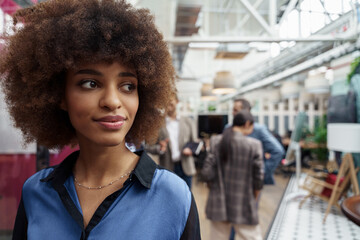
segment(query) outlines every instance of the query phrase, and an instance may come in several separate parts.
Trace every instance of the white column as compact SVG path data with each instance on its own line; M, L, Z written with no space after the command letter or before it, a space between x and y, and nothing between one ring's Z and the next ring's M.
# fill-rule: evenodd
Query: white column
M310 101L308 109L309 125L309 130L312 131L314 130L315 124L315 111L314 104L315 103L311 102Z
M294 129L295 121L295 107L294 100L295 99L291 98L289 100L288 112L289 116L289 129L292 130Z
M280 136L284 136L286 132L285 130L284 111L284 103L282 102L281 101L278 105L278 110L279 122L278 120L279 124L279 134Z
M274 110L274 103L270 102L268 104L268 111L269 127L268 125L269 129L269 130L273 131L275 128L275 123L274 119L275 115Z
M263 100L261 97L259 100L259 105L258 114L259 122L260 124L264 124L264 109Z
M306 111L305 110L305 105L304 101L302 97L300 97L298 103L298 108L300 112Z

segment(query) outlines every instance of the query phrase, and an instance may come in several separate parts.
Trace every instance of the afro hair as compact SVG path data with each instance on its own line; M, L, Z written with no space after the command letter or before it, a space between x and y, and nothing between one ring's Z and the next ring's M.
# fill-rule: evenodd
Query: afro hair
M10 114L14 121L16 127L22 131L26 143L35 141L50 148L60 148L69 144L77 144L75 131L70 122L67 112L60 109L60 103L64 97L66 72L81 63L118 62L134 67L138 80L139 108L133 125L126 137L126 141L136 143L146 140L150 142L156 139L159 127L163 124L164 116L161 112L165 109L175 91L175 74L168 48L161 33L156 29L153 16L145 9L136 9L124 1L108 0L50 0L19 11L13 16L15 34L5 37L6 44L1 55L0 64L1 82Z

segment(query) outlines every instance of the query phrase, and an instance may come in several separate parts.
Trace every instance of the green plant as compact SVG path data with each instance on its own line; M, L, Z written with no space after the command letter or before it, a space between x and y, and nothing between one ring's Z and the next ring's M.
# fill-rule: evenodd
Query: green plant
M310 136L306 137L306 141L311 142L318 144L318 148L311 149L311 152L316 156L317 160L324 161L326 161L328 157L328 150L326 146L327 140L327 117L325 114L320 118L315 119L315 127L313 132L310 132Z
M356 58L351 62L351 68L350 72L347 76L348 83L352 82L351 81L352 76L355 74L356 70L360 63L360 56Z
M216 106L214 105L209 105L208 107L208 111L211 112L217 111L216 110Z

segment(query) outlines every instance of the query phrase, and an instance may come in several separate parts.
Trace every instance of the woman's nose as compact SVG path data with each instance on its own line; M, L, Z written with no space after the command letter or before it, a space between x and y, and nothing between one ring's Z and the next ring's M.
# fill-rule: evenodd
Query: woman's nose
M107 87L109 88L104 88L99 104L100 104L100 107L105 108L110 110L114 110L120 108L121 106L120 93L117 87Z

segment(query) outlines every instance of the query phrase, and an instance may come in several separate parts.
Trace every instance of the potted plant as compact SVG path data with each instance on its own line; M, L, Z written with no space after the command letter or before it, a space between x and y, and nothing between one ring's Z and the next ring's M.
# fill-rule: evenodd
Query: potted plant
M315 148L311 148L311 152L315 155L316 159L320 161L326 161L328 158L328 150L326 146L327 140L327 117L325 113L322 117L315 120L315 127L312 133L311 131L310 133L304 141L314 143L318 146Z

